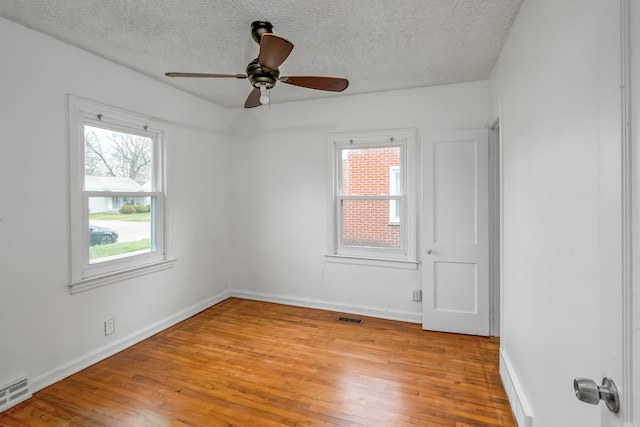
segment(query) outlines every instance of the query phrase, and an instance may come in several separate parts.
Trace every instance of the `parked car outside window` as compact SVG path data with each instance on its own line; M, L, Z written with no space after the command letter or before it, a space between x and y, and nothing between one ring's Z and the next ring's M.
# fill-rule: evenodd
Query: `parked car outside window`
M90 246L104 244L109 244L117 242L119 236L116 230L110 228L91 225L89 226Z

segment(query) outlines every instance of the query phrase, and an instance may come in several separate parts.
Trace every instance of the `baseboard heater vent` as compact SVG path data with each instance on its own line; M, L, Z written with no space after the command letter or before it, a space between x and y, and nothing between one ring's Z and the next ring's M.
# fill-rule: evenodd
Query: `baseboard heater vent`
M345 317L341 316L336 319L341 322L352 323L358 324L362 324L362 320L361 319Z
M1 412L31 397L28 386L28 379L24 377L13 381L0 387L0 412Z

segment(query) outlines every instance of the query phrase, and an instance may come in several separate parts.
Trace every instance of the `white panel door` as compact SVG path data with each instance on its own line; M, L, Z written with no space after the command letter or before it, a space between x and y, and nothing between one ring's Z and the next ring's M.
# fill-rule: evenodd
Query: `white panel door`
M489 296L488 199L488 130L479 130L430 135L423 139L423 230L422 247L423 329L479 335L489 335Z

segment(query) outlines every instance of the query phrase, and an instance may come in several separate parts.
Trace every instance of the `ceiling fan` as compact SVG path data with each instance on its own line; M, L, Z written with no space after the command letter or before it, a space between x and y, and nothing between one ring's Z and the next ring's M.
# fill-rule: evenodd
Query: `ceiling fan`
M278 68L287 58L293 49L294 45L286 39L276 36L272 32L273 25L266 21L254 21L251 25L252 38L260 45L259 56L248 64L245 74L219 74L201 73L167 72L165 76L174 77L220 78L248 79L254 88L249 95L244 104L244 108L252 108L269 103L269 90L274 87L277 81L293 85L312 89L337 92L345 90L349 83L345 78L322 76L281 76Z

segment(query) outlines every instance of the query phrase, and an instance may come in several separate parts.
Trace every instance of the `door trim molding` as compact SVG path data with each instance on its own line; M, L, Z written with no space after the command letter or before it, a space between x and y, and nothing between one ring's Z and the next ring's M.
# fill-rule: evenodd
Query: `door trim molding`
M489 332L490 336L500 336L501 330L501 267L502 263L501 254L501 238L502 234L501 219L502 206L501 189L501 140L500 119L496 119L489 128L489 164L488 168L489 178L489 267L489 311L490 315Z
M621 94L621 148L622 190L622 216L621 220L622 246L622 350L622 390L626 390L621 397L621 408L623 408L623 422L633 424L633 355L633 308L632 255L632 204L633 200L632 185L632 159L633 155L631 126L632 122L631 107L631 25L630 0L620 0L621 54Z

